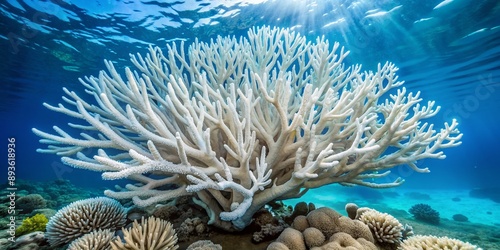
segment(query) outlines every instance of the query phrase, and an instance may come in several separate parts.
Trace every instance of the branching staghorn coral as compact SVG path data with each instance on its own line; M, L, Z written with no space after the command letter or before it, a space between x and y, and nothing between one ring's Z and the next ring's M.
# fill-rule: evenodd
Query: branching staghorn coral
M103 178L111 180L128 178L139 183L127 185L124 190L104 192L107 196L117 199L132 199L136 205L145 206L182 196L195 194L195 202L205 208L211 219L209 223L228 230L240 230L250 223L253 214L270 201L301 196L306 190L333 183L345 185L361 185L377 188L398 186L404 181L400 178L388 183L373 182L377 178L388 177L390 167L406 164L418 172L428 172L427 168L417 168L416 161L428 158L444 159L443 149L459 145L461 136L456 120L439 131L421 120L434 116L439 110L432 101L422 106L420 93L408 93L396 75L397 67L389 63L379 66L376 72L365 72L357 65L347 68L342 62L348 53L336 43L332 47L324 37L312 42L292 30L264 27L251 29L247 38L220 37L207 43L196 41L185 51L184 43L167 45L165 54L157 47L150 47L147 56L131 55L131 60L137 70L125 69L125 77L120 76L111 61L104 61L109 72L101 71L98 77L88 77L79 80L96 102L92 102L66 89L65 105L52 106L44 103L47 108L82 120L85 124L68 124L73 128L84 131L79 137L69 134L59 127L54 126L55 134L32 129L49 147L38 152L61 154L63 163L74 167L103 172ZM160 187L173 184L176 188L167 190Z

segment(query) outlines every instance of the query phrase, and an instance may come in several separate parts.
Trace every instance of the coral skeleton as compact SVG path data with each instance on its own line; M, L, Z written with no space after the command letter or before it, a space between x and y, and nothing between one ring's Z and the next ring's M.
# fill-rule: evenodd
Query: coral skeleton
M102 172L105 180L128 179L135 181L116 191L108 190L104 194L115 199L132 199L137 206L147 206L183 196L194 195L195 202L204 208L210 216L210 223L226 230L241 230L251 222L252 215L270 201L299 197L310 189L334 183L382 188L402 185L403 179L390 175L389 169L404 164L421 173L430 172L427 168L417 167L417 161L429 158L444 159L443 149L459 145L461 137L455 119L438 131L424 120L435 115L440 110L433 100L421 105L420 93L408 92L396 75L397 67L389 62L378 66L377 71L363 71L359 65L347 67L343 62L348 53L335 42L332 46L323 36L312 42L291 29L263 27L250 29L247 38L219 37L207 43L196 40L186 51L184 42L168 44L165 52L151 45L148 55L130 55L136 69L125 68L125 78L120 75L112 62L104 61L108 71L101 71L98 76L80 79L87 95L65 89L64 104L54 106L44 103L47 108L81 120L83 124L69 123L70 129L82 131L78 137L54 125L54 134L32 129L48 147L37 151L60 155L64 163L73 167Z

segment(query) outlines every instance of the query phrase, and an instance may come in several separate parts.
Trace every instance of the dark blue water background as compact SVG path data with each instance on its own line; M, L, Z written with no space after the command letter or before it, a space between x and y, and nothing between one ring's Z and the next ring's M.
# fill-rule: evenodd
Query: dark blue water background
M411 92L421 91L425 102L433 99L442 107L440 113L430 120L439 128L454 118L460 122L460 130L464 133L462 146L445 150L446 160L427 160L417 163L421 167L430 167L431 174L419 174L408 171L407 167L396 168L392 173L404 176L406 187L447 188L500 187L500 17L500 3L495 0L482 1L462 0L440 2L407 0L397 1L242 1L143 1L85 0L71 1L55 0L51 1L9 0L0 3L1 78L0 99L1 134L0 141L0 183L6 181L7 137L16 138L16 173L18 178L40 181L66 179L85 187L111 187L116 183L100 180L100 174L84 170L73 169L61 164L58 156L36 153L35 149L46 146L38 143L38 139L30 130L34 127L49 132L54 124L63 128L73 119L48 110L42 106L43 101L55 105L60 102L64 87L83 95L83 89L77 78L96 74L104 67L103 60L108 59L117 63L117 69L129 65L129 53L145 53L149 44L163 46L168 42L184 40L189 44L196 38L205 42L219 35L244 35L249 27L265 25L293 28L313 41L318 36L324 36L331 41L337 41L351 51L347 64L361 63L366 70L375 69L378 62L392 61L400 67L399 75Z

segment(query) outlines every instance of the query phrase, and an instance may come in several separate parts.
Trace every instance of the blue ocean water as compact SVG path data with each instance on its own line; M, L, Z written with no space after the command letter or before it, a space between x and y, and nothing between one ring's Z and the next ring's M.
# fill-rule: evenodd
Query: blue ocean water
M304 34L312 41L319 36L324 36L331 41L337 41L351 51L346 64L362 64L365 70L375 70L378 63L393 62L400 68L399 75L408 90L414 92L421 91L423 100L434 100L441 108L440 113L429 120L439 126L454 119L458 119L463 137L461 146L445 150L446 160L423 160L417 166L430 168L431 174L420 174L407 171L406 167L397 168L392 172L405 178L404 188L435 190L467 190L477 188L500 188L500 126L500 2L495 0L478 1L468 0L433 0L425 1L403 0L364 1L344 0L305 1L251 0L214 1L205 0L151 1L80 0L65 1L8 0L0 3L1 79L0 97L1 137L0 150L2 157L7 158L7 138L16 138L16 178L38 181L65 179L84 187L112 187L116 182L102 181L99 173L71 168L62 164L59 156L37 153L36 149L42 147L31 128L49 131L54 124L63 127L72 119L67 116L50 111L43 106L44 102L54 105L62 101L63 86L80 94L84 90L77 78L98 74L104 67L103 59L113 60L119 69L130 65L129 53L145 53L149 44L164 47L166 43L181 40L191 44L196 38L204 42L219 35L242 36L250 27L266 25L290 28ZM8 180L5 163L0 173L0 183Z
M145 53L149 44L163 46L166 42L180 40L191 42L196 38L207 41L217 35L244 35L249 27L267 25L292 28L313 39L318 36L325 36L331 41L337 41L351 51L346 64L360 63L366 69L374 69L379 62L392 61L400 68L399 75L411 92L421 91L424 100L434 100L442 107L440 113L432 120L437 126L456 118L464 135L461 147L446 149L447 160L427 160L418 164L430 167L432 174L413 174L404 185L443 188L464 188L498 186L499 167L498 142L500 135L498 116L500 105L500 46L499 7L497 1L444 1L427 1L420 3L412 1L292 1L286 4L280 1L178 1L163 4L155 1L23 1L10 0L1 4L2 80L0 107L3 137L17 137L19 153L17 173L20 177L47 180L55 178L70 178L85 186L98 180L98 175L61 167L57 156L37 154L34 150L39 147L38 138L29 130L34 127L49 131L52 126L67 124L68 117L48 110L42 106L43 101L54 105L60 102L64 87L77 92L83 89L77 79L84 76L97 75L99 70L104 69L103 59L113 60L121 66L130 66L128 53ZM1 145L5 150L6 142Z

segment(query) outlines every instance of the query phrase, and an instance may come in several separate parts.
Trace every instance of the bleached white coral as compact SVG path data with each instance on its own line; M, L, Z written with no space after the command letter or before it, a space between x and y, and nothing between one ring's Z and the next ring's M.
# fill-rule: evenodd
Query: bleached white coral
M68 243L86 234L99 229L103 230L108 229L113 231L125 225L126 219L126 214L127 210L117 201L106 197L93 198L76 201L62 208L53 216L50 219L46 226L46 231L45 236L52 247ZM108 238L103 236L102 238Z
M98 230L90 232L75 240L70 243L67 249L70 250L111 250L110 242L114 239L114 232L109 229L102 230L98 228Z
M482 248L480 248L467 242L464 242L459 240L446 237L428 236L419 235L415 235L403 241L400 247L403 250L439 250L443 249L448 250L482 250Z
M373 209L371 209L362 213L359 219L361 221L369 227L373 234L375 239L379 242L384 243L399 244L402 238L403 226L396 218L389 214L380 212Z
M142 217L140 224L136 219L130 228L122 228L123 236L123 242L121 238L115 238L111 243L111 248L114 250L175 250L179 248L177 244L178 238L173 226L170 222L158 218L152 217L146 218Z
M445 158L441 149L459 145L461 136L456 120L436 132L432 124L422 123L423 119L434 116L439 109L433 101L422 106L420 93L408 93L396 75L397 67L389 63L379 66L375 72L363 72L360 66L345 67L342 62L348 53L336 43L332 47L324 37L312 42L292 30L265 27L250 29L247 38L220 37L207 43L196 41L185 51L184 43L167 45L165 54L157 47L150 47L147 56L130 55L136 71L126 68L123 78L110 61L104 61L109 72L101 71L98 77L89 77L80 80L93 102L66 89L65 105L54 106L43 104L48 108L82 120L86 124L69 124L72 128L83 130L78 138L54 125L54 134L32 129L50 147L39 151L61 155L64 163L74 167L103 172L103 179L129 179L137 181L119 192L108 190L105 194L116 199L131 199L140 207L195 193L196 202L206 209L211 218L210 223L229 230L243 228L250 223L253 214L271 200L301 196L306 190L332 183L347 185L362 185L376 188L396 186L404 182L400 177L389 183L372 182L374 178L388 177L390 168L406 163L417 172L429 172L426 168L417 168L416 161L427 158ZM164 189L165 184L176 188Z

